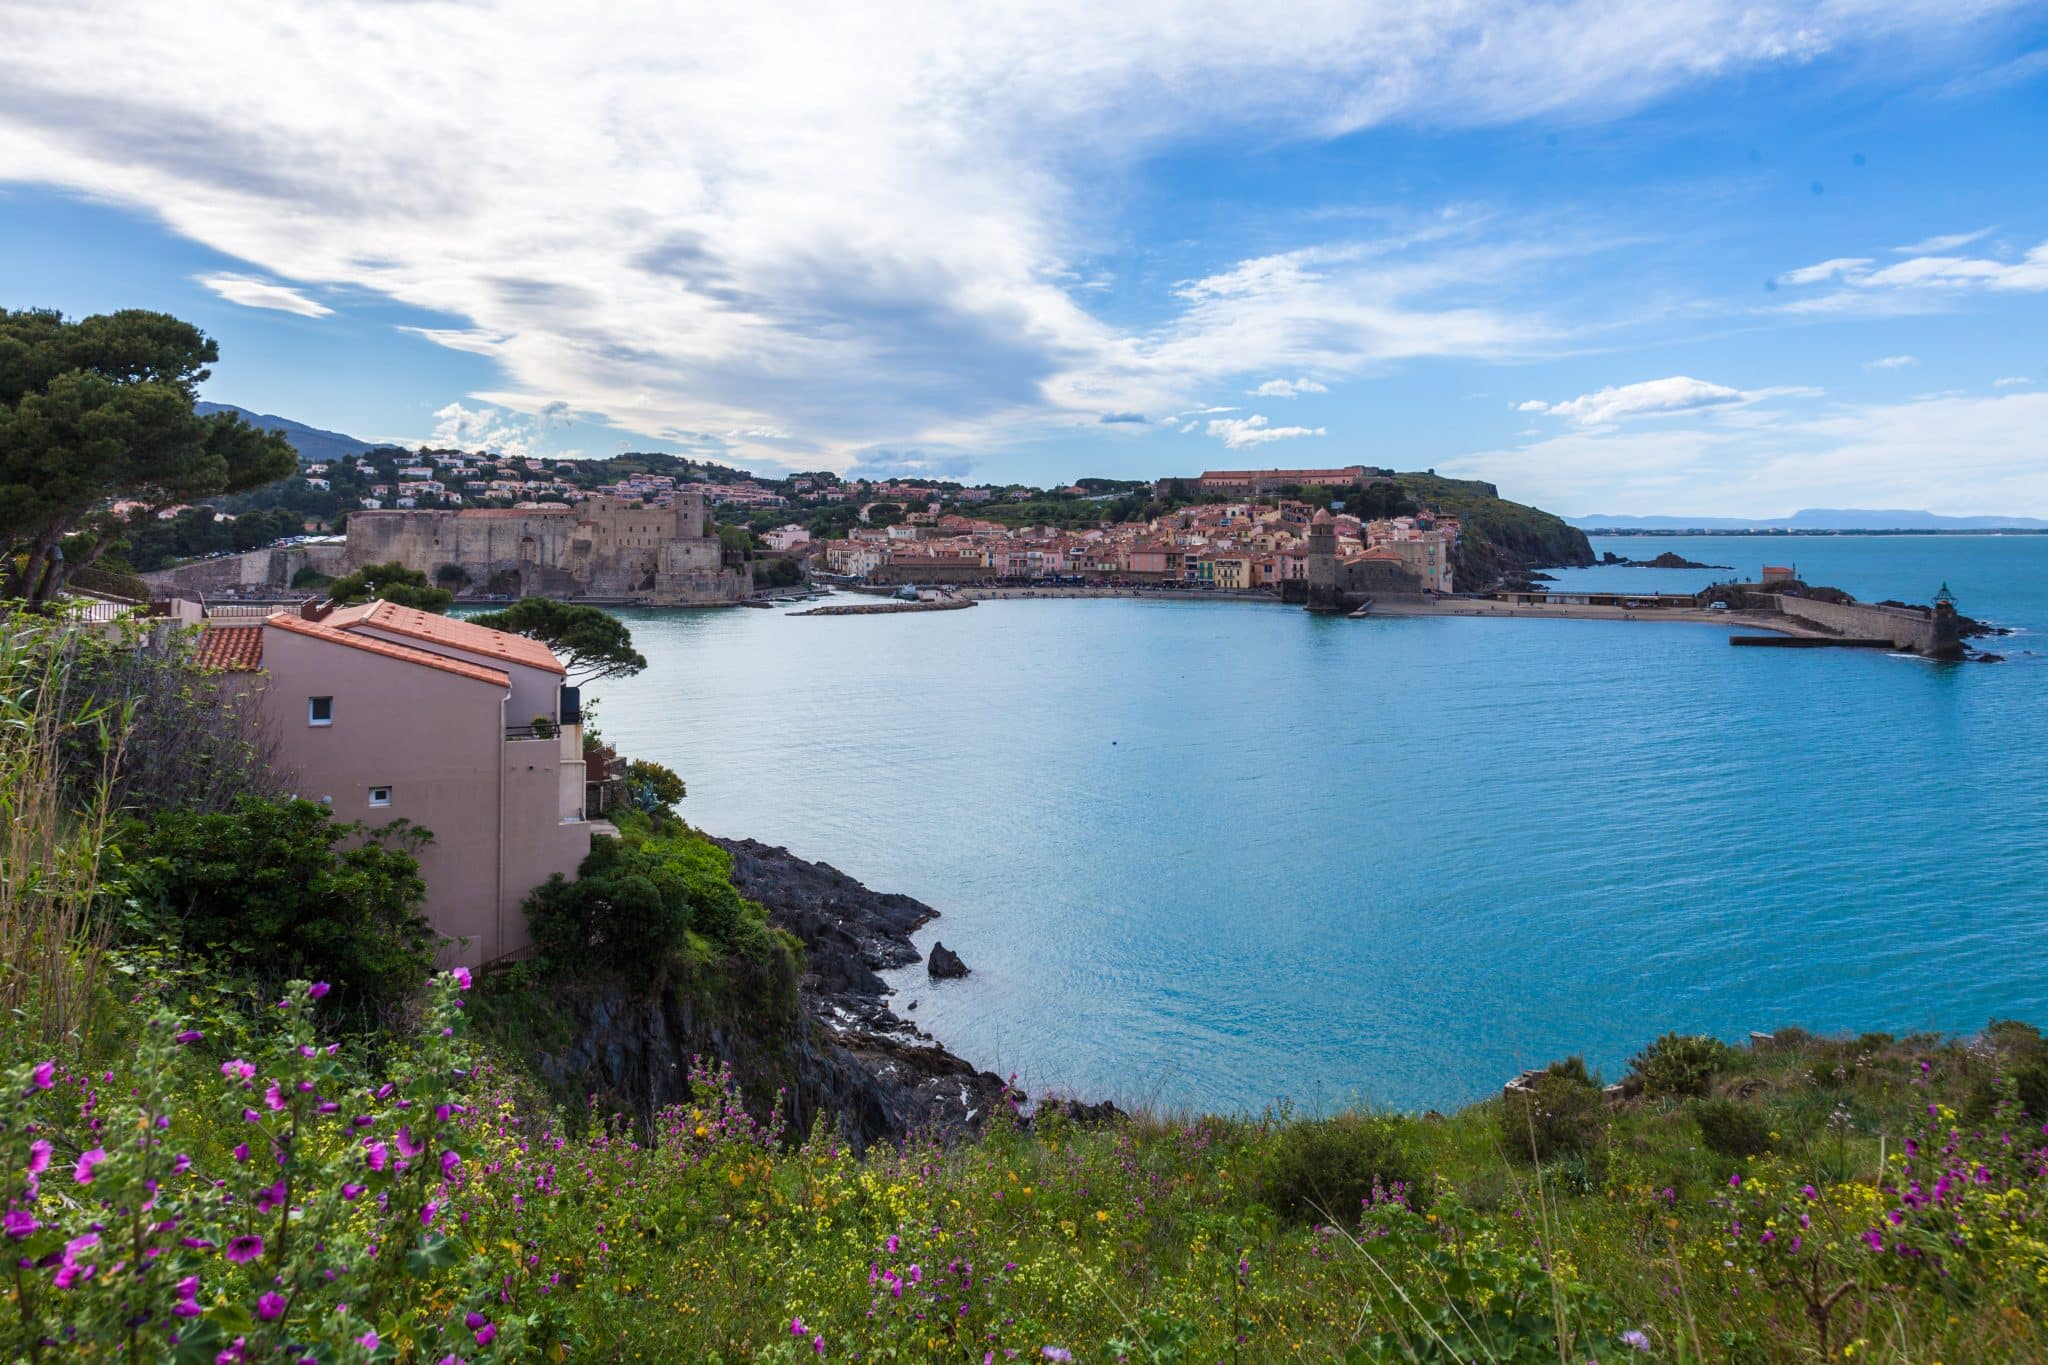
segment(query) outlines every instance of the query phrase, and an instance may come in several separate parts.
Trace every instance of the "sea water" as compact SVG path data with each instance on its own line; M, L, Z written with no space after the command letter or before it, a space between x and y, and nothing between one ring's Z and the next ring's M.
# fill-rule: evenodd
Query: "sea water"
M597 687L597 725L622 751L667 763L688 779L687 818L714 833L777 843L941 910L919 942L942 939L974 969L965 980L932 984L919 966L894 974L898 1009L976 1064L1045 1088L1172 1108L1446 1107L1487 1094L1518 1069L1576 1053L1612 1078L1641 1044L1672 1028L1741 1040L1752 1029L1970 1031L1999 1016L2048 1023L2048 656L2048 537L1605 538L1594 548L1644 560L1666 549L1751 576L1766 561L1870 599L1925 601L1946 581L1967 613L2032 631L1989 642L2009 663L1946 665L1874 651L1732 649L1720 624L1433 618L1345 620L1252 603L1026 599L943 613L802 620L779 611L625 612L649 669ZM1557 573L1561 587L1692 590L1727 573L1604 568Z

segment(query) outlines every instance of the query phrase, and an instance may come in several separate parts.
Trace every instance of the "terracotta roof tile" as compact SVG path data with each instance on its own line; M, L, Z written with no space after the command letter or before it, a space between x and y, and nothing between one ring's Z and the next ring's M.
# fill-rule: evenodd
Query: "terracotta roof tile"
M445 672L504 688L510 688L510 679L504 672L478 664L472 664L345 630L335 629L323 623L310 622L290 613L278 612L267 619L265 626Z
M324 620L327 625L344 630L365 626L456 649L486 661L497 660L566 675L566 670L545 644L527 637L483 627L461 619L429 613L383 601L335 611Z
M202 669L224 671L256 671L261 667L263 627L259 625L239 626L210 626L203 631L193 657L194 665Z

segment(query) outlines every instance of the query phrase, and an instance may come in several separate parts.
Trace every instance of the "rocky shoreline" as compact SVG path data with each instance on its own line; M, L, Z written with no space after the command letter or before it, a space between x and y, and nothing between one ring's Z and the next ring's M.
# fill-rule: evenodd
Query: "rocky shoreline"
M924 960L911 935L939 915L932 907L902 894L877 892L835 868L751 839L715 839L732 857L732 881L740 893L766 907L771 925L794 934L805 945L805 972L798 986L806 1011L845 1059L873 1080L872 1094L886 1115L886 1136L921 1130L948 1135L978 1128L997 1106L1016 1100L1004 1079L956 1056L890 1008L890 990L879 973Z

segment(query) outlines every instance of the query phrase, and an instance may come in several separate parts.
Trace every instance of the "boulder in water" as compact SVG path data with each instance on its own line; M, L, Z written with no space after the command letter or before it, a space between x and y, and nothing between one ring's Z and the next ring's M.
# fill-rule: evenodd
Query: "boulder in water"
M929 954L928 963L928 975L934 979L945 979L960 978L969 975L970 970L957 954L945 947L942 942L935 942Z

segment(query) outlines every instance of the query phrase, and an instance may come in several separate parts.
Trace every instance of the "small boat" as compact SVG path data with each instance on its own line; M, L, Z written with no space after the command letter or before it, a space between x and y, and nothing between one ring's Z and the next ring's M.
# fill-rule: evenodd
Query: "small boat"
M1368 617L1374 604L1374 599L1368 598L1355 609L1347 614L1349 619L1362 619Z

